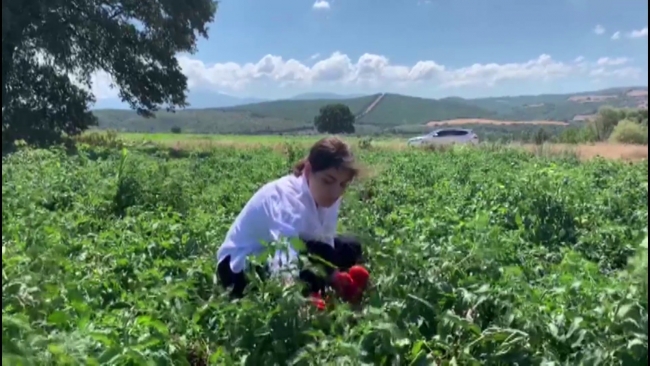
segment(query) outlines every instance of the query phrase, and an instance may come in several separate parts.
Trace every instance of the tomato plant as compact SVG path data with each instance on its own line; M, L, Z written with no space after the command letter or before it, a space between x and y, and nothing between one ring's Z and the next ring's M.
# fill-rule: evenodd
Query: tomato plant
M342 304L320 312L300 295L296 286L271 280L257 284L259 290L234 303L214 282L215 252L233 219L254 191L269 180L288 173L289 157L269 149L221 148L209 153L178 158L157 151L83 149L73 156L59 150L22 150L2 160L3 266L2 291L2 357L11 365L361 365L447 365L548 364L622 365L647 364L647 271L648 161L633 164L600 160L583 163L568 159L545 158L506 149L467 149L433 152L364 150L359 155L368 165L381 166L380 175L353 185L342 206L340 229L363 236L372 282L359 311Z

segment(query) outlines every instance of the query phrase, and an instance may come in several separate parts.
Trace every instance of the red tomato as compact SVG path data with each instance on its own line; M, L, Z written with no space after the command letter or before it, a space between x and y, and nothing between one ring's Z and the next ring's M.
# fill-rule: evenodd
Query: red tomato
M337 272L334 276L333 282L334 286L337 290L344 290L349 287L353 285L353 281L352 278L349 273L345 272Z
M320 294L316 293L313 293L311 296L312 302L317 308L319 310L325 310L326 306L326 305L325 301L321 298Z
M369 272L364 267L359 265L356 265L350 268L349 273L352 279L357 286L361 289L366 289L369 279Z
M346 301L353 297L357 291L357 286L354 282L352 278L349 273L343 272L337 272L334 278L333 286L337 293Z

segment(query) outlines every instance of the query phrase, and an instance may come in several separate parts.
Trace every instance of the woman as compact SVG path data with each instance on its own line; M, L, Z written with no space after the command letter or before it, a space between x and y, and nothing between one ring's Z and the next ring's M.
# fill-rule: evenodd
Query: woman
M343 270L359 262L362 256L360 244L353 238L337 237L336 233L339 208L342 196L350 183L361 173L348 145L337 137L326 137L315 143L311 148L308 156L296 164L293 173L270 182L258 190L247 203L230 228L223 243L217 251L218 277L224 288L234 287L231 294L235 297L241 297L247 284L244 272L248 262L247 256L261 254L264 250L262 243L276 242L282 238L299 239L305 242L308 254L315 255ZM270 260L267 269L273 273L285 268L296 270L298 252L290 246L287 252L278 250ZM326 271L328 278L323 278L307 270L299 270L299 278L308 284L308 290L312 292L321 291L328 285L337 273L336 269Z

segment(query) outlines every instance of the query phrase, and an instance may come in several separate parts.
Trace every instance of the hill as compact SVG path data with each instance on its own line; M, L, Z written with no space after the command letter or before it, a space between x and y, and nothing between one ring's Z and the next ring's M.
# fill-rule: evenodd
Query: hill
M287 119L302 123L307 123L312 124L315 116L318 115L320 108L325 105L333 103L342 103L347 105L355 115L362 113L368 107L378 98L379 94L347 99L329 99L285 100L271 101L226 108L222 109L227 112L250 113L261 116Z
M157 113L156 118L148 119L139 116L134 112L126 110L107 110L93 111L99 120L99 129L110 129L125 132L160 133L169 133L173 127L180 127L184 133L219 134L271 134L283 132L287 133L298 132L311 129L314 124L308 123L299 123L293 120L257 115L250 112L228 112L218 109L190 109L178 111L174 113L166 112Z
M470 99L451 97L436 100L395 94L379 94L343 99L343 96L330 94L328 99L312 99L303 95L303 99L294 99L270 101L220 108L187 109L173 113L160 112L155 119L145 119L128 110L95 110L100 122L99 128L130 132L169 132L172 127L180 127L183 132L193 133L249 134L298 133L311 133L314 119L322 106L332 103L345 103L357 117L358 134L391 133L415 133L425 130L427 124L451 120L472 119L517 122L550 121L575 123L596 112L601 106L608 105L616 107L647 107L648 87L629 87L579 93Z
M572 121L577 116L594 114L603 104L621 108L633 107L640 107L645 100L646 104L648 87L627 87L625 88L612 88L601 90L567 94L553 94L498 97L461 100L473 105L495 111L500 114L501 120L513 120L522 121L541 120Z
M265 100L257 98L244 98L221 93L207 92L200 91L189 93L188 97L189 107L193 109L202 108L216 108L229 107L264 102Z
M189 109L216 108L232 107L234 106L258 103L266 101L265 99L246 97L242 97L234 96L218 92L212 92L200 90L188 92L187 99ZM100 111L102 110L111 109L124 104L124 103L113 100L99 100L92 109ZM122 108L116 110L126 110L123 106Z
M386 128L401 125L423 125L432 120L442 120L462 118L498 118L497 113L486 108L474 105L463 100L447 99L438 100L406 96L395 94L386 94L381 102L376 105L373 110L361 118L357 123L367 124Z
M349 99L362 97L365 95L359 95L355 94L351 95L343 95L332 93L320 93L314 92L316 93L305 93L294 96L289 99L294 100L307 100L330 99Z

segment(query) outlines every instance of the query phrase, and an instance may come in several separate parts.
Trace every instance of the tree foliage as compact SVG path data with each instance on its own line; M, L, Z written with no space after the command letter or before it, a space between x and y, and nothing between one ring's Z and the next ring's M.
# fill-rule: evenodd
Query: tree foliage
M600 108L598 113L594 119L590 120L587 124L580 127L572 127L568 128L558 136L558 142L567 143L589 143L599 141L609 141L619 143L647 144L648 132L647 124L648 118L648 110L639 108L614 108L609 106Z
M628 108L613 108L608 106L600 108L598 113L595 119L591 121L590 125L595 131L599 139L603 141L609 139L619 122L626 120L629 122L647 126L648 114L648 109Z
M75 135L98 122L88 109L95 99L93 94L89 92L93 74L99 71L108 72L119 91L119 97L141 115L149 117L162 108L172 111L176 108L186 106L187 81L176 58L177 53L195 53L197 37L208 37L207 24L213 20L217 4L211 0L75 0L2 0L2 78L3 144L20 139L37 144L48 144L63 134Z
M618 123L620 121L624 119L626 115L625 110L608 107L604 107L599 109L599 111L595 119L590 123L595 130L599 140L607 140Z
M591 143L598 141L598 137L595 129L590 125L584 125L586 126L574 127L569 127L562 131L557 138L557 142L564 143L572 144Z
M320 114L314 118L314 125L319 133L354 133L355 129L354 125L355 117L347 105L340 103L324 105L320 110Z
M541 145L550 140L551 139L551 135L542 127L537 130L537 131L534 136L534 141L536 145Z
M630 144L648 145L648 131L647 126L644 126L637 122L628 119L624 119L615 126L609 138L612 142Z

